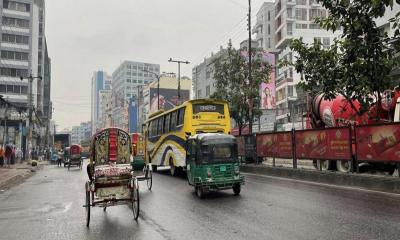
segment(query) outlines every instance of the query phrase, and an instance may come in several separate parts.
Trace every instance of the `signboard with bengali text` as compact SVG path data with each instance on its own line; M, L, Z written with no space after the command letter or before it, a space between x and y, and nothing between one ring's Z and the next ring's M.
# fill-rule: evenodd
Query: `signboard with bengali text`
M347 128L332 128L317 130L309 130L297 131L295 132L296 150L296 157L299 159L316 159L339 160L352 160L351 147L351 143L350 128L346 127Z
M385 161L400 162L400 123L393 123L395 124L375 125L357 126L355 130L356 132L356 152L357 160L362 161Z

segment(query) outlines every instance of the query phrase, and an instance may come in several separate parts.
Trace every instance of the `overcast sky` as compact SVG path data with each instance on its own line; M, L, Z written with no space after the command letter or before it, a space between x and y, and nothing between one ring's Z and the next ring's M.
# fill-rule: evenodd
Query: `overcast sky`
M181 68L181 74L191 77L191 69L213 51L218 51L220 44L225 46L230 37L237 47L240 41L246 38L246 28L247 0L95 0L46 0L46 32L49 54L52 60L52 87L51 98L53 102L54 112L53 118L60 129L77 125L81 122L90 120L90 82L93 72L97 70L103 70L111 74L123 60L142 61L161 65L161 71L172 72L177 72L177 65L167 61L170 57L189 61L192 63ZM260 0L252 0L253 22L258 9L264 1Z

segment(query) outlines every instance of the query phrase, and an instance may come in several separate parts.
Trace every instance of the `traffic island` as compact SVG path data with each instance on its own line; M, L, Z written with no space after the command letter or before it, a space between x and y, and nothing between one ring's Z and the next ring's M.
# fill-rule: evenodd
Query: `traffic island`
M398 177L379 176L363 174L334 172L328 171L322 171L303 169L296 169L280 167L271 167L260 165L242 165L240 170L246 173L251 173L269 176L286 178L311 182L341 186L351 187L390 193L400 194L400 178Z

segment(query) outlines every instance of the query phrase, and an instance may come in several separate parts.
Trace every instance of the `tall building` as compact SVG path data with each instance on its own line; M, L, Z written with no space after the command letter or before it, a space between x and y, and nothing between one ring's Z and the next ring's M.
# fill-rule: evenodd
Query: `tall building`
M334 38L338 36L338 32L334 33L321 29L319 25L313 22L316 17L324 18L328 15L327 10L322 7L316 0L275 0L275 18L265 22L274 26L275 44L273 50L278 52L278 60L285 59L292 61L295 59L295 53L292 52L289 45L291 39L296 38L303 38L303 42L310 44L316 41L320 41L324 47L329 47ZM306 101L306 97L297 86L300 81L300 74L295 71L293 67L288 66L286 67L281 67L277 69L276 86L276 93L277 123L280 129L287 130L292 128L289 118L292 109L293 116L290 118L296 123L295 127L301 127L302 123L300 122L302 109L305 110Z
M227 50L221 46L219 51L216 54L212 53L210 57L206 58L199 64L195 66L192 70L192 85L193 92L192 99L209 98L215 91L215 81L213 77L213 63L215 59L226 53Z
M96 132L96 130L101 128L100 123L101 114L100 110L101 106L100 101L100 91L103 90L110 90L111 88L111 78L106 72L102 71L95 71L93 74L91 81L91 113L92 133Z
M80 144L83 142L87 142L90 140L91 136L92 126L91 128L91 123L90 121L88 122L83 122L78 126L74 126L72 127L71 136L71 144Z
M160 65L158 64L147 63L131 61L125 61L112 73L112 97L113 105L112 120L113 126L119 127L123 129L128 130L129 126L128 120L129 116L128 112L128 108L131 98L136 99L139 93L140 86L145 85L153 81L156 77L152 73L146 72L148 71L156 73L158 76L160 73Z
M264 2L258 11L256 17L256 22L252 30L252 34L256 34L255 39L259 47L265 50L270 51L275 51L275 4L272 2Z
M45 0L2 0L0 3L0 14L1 18L0 29L1 38L0 49L1 53L0 66L0 93L6 99L16 105L26 109L28 105L29 82L26 77L31 76L35 77L32 82L32 96L33 118L30 124L32 130L32 146L41 145L46 144L46 134L49 124L49 120L51 116L51 111L49 111L50 101L50 88L44 90L50 83L50 61L47 54L45 31ZM8 130L14 133L8 135L9 141L13 142L22 147L25 137L22 133L23 126L19 125L19 121L26 118L20 114L20 120L14 113L10 113L15 122L10 121Z

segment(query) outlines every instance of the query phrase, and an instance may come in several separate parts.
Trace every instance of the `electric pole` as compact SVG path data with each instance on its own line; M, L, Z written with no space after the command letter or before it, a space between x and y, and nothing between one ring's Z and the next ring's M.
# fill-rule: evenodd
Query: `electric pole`
M178 63L178 101L180 105L181 101L180 103L181 98L180 91L181 91L180 78L180 64L182 63L187 64L191 63L189 61L175 60L174 61L171 57L168 61L169 62L173 62Z
M252 76L251 72L252 58L251 50L252 52L251 39L251 0L248 0L249 7L248 10L248 60L248 84L251 90L252 86ZM251 95L249 98L249 119L250 117L249 124L249 134L253 133L252 132L252 127L253 121L252 123L253 117L253 98Z

